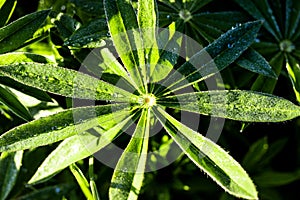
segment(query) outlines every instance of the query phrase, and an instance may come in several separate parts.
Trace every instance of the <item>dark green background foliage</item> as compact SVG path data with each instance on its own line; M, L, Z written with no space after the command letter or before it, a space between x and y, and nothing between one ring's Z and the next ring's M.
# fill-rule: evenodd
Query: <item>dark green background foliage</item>
M160 98L156 103L169 108L165 111L159 107L152 110L158 121L167 117L166 130L149 140L149 149L154 150L170 146L171 141L167 132L172 136L177 129L186 129L171 118L167 113L178 119L180 110L202 114L198 132L206 133L210 120L217 120L219 116L227 119L217 144L232 156L246 170L256 187L259 199L268 200L292 199L300 195L300 121L299 112L300 92L300 0L292 0L158 0L152 10L158 18L145 14L148 19L153 17L153 22L164 28L170 27L189 36L202 45L214 60L223 80L222 87L233 91L226 93L229 103L217 105L218 112L211 119L211 108L205 83L198 81L206 78L210 81L218 81L211 77L216 71L203 70L206 76L187 77L195 69L183 60L166 63L183 73L191 83L197 103L190 95L170 96L162 87L157 89L155 94ZM102 41L116 34L115 25L110 22L116 7L106 7L106 15L102 0L0 0L0 63L0 152L0 200L9 199L108 199L113 194L117 200L119 191L115 188L111 189L111 181L118 183L118 177L125 177L130 181L134 175L115 171L90 157L90 152L83 151L66 160L49 160L53 167L41 165L50 154L60 149L59 153L72 154L69 150L77 140L74 129L78 126L84 131L92 127L94 121L74 122L72 112L72 99L73 80L80 65L93 48L103 48ZM222 187L233 195L245 197L241 191L222 183L217 184L196 166L203 164L201 169L209 169L209 176L225 182L230 179L232 174L226 173L217 167L208 165L217 162L209 160L211 155L201 161L193 160L193 150L190 146L177 160L167 167L153 172L145 173L138 199L157 199L161 200L176 199L213 199L228 200L237 198L225 192ZM100 66L105 73L101 77L107 84L87 75L81 74L82 83L77 86L82 89L77 98L92 99L91 91L97 91L97 105L109 104L114 82L123 75L122 83L130 83L123 70L115 71L117 67L104 64ZM126 121L129 112L121 106L116 106L114 112L121 113L123 118L106 124L98 133L115 126L111 134L118 133L118 126L129 126ZM150 122L146 107L129 114L139 122L137 129L146 129ZM111 106L95 107L100 122L110 119ZM118 89L117 101L136 103L136 95L128 100L128 92ZM168 75L170 68L150 76L153 83L164 78L159 73ZM124 135L114 142L125 149L130 139ZM56 117L30 122L35 118L56 113L61 111ZM217 99L226 95L221 91L209 94ZM27 137L36 139L36 146L26 142ZM125 66L132 64L125 56L121 59ZM137 13L139 3L132 0L132 6ZM183 83L179 81L169 90L176 90ZM120 51L122 44L114 41L116 49ZM89 113L89 107L77 112L84 114ZM20 92L34 98L27 101ZM134 80L137 84L143 85L143 80ZM137 69L129 69L130 73L135 74ZM92 83L97 82L97 87L89 87ZM13 129L25 122L29 124ZM184 131L188 134L196 133L189 130ZM200 137L195 137L195 146ZM135 24L124 24L133 28ZM174 55L160 55L167 58ZM174 82L171 75L168 82ZM256 196L255 192L246 197ZM38 174L48 170L45 175ZM155 88L155 84L149 86ZM221 112L225 108L227 112ZM188 50L195 53L193 49Z

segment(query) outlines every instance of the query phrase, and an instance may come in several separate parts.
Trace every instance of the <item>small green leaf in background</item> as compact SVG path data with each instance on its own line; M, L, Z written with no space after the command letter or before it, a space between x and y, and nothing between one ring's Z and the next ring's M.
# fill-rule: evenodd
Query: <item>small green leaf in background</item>
M75 47L94 48L101 47L102 45L101 40L105 39L108 37L108 33L106 21L103 19L92 20L88 25L82 26L73 32L64 43L64 45L72 46Z
M90 183L89 181L91 191L93 196L93 199L96 200L100 200L98 189L98 188L95 182L95 178L94 165L94 158L92 155L89 159L89 173Z
M178 73L174 73L169 76L163 84L163 85L168 86L168 89L175 91L187 86L205 79L217 73L225 68L236 60L252 43L256 36L257 32L258 32L262 22L260 21L256 21L243 24L227 32L208 46L201 50L192 57L184 64L177 69Z
M61 200L64 195L69 194L72 189L74 188L74 184L72 183L64 183L66 184L61 184L50 186L45 187L34 191L22 196L18 197L18 200L27 200L32 199L47 200L51 199L52 200Z
M15 114L26 121L30 121L34 119L29 111L18 99L8 88L5 88L0 85L0 95L1 93L0 99L0 103L4 104L5 105Z
M78 166L75 163L70 165L70 169L75 178L79 185L86 198L89 200L93 200L93 196L89 188L89 184L86 178Z
M5 200L14 186L17 180L17 177L22 164L23 151L19 151L10 153L4 151L1 155L0 160L0 200Z
M7 24L11 16L15 9L17 2L17 0L1 0L0 3L0 14L1 12L0 19L0 27L1 27Z
M31 39L33 39L35 33L44 22L49 14L51 10L42 10L44 11L39 11L25 16L1 28L0 29L0 53L5 53L11 51L16 50L24 45L25 42Z

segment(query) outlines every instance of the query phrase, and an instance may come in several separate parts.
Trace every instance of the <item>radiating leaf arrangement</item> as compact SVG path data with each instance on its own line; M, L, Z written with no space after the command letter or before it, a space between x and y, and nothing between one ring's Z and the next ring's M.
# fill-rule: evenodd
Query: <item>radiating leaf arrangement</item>
M254 19L263 20L264 22L262 31L264 32L263 37L259 37L254 45L254 48L267 58L274 71L278 76L283 72L283 68L285 67L292 85L295 95L297 101L300 102L300 96L299 92L300 90L299 79L300 81L299 64L300 59L299 52L299 43L300 33L299 35L300 21L299 12L300 6L300 2L296 0L276 1L264 1L236 0L235 2L248 12ZM272 93L275 88L277 81L263 76L258 76L251 89L264 92Z
M300 108L287 100L272 95L250 91L232 90L228 91L222 90L205 91L176 94L176 92L213 76L234 62L247 69L265 76L276 78L275 74L260 54L249 48L255 39L263 22L259 20L240 24L225 32L232 24L223 24L210 21L213 25L201 23L201 19L230 17L235 16L239 18L239 13L192 14L211 1L201 1L189 2L183 11L177 3L172 4L167 1L162 1L162 13L171 9L177 10L182 21L196 28L202 37L199 41L205 40L209 44L189 57L181 64L176 61L184 38L174 33L174 23L162 31L158 31L159 21L168 26L169 22L158 20L157 5L154 0L137 1L137 12L129 0L104 0L103 4L106 17L106 21L99 19L79 28L73 19L63 14L58 14L54 22L64 37L64 44L73 47L100 47L94 53L102 58L100 62L93 65L86 63L86 69L89 73L78 72L67 67L61 67L41 56L27 53L6 53L17 49L26 44L37 40L35 33L51 12L48 10L40 11L26 16L0 29L0 50L5 61L1 60L0 71L1 78L15 81L17 85L26 87L30 91L37 91L35 97L43 96L43 92L79 99L96 100L100 105L73 108L39 119L31 121L31 117L26 110L8 90L0 87L0 102L10 107L12 111L30 122L12 129L0 136L0 149L2 153L0 164L4 169L9 168L12 176L0 176L0 186L6 191L0 198L5 199L15 181L15 177L19 169L23 150L30 149L62 141L42 163L28 183L32 185L45 181L69 166L82 191L87 199L99 199L93 173L93 161L90 157L89 182L75 163L96 153L123 135L135 122L135 129L128 144L119 159L114 170L109 191L109 199L137 199L143 185L144 173L147 167L150 136L153 116L164 130L158 134L168 134L193 163L211 178L228 193L239 198L258 199L256 188L250 178L237 161L219 146L199 133L185 125L170 110L184 111L247 122L278 122L292 119L300 115ZM108 37L107 26L115 49L120 59L116 59L111 51L101 44L100 38ZM70 188L69 184L44 189L50 192ZM281 45L288 53L295 52L287 42ZM172 43L178 45L171 52L167 47ZM64 26L66 21L74 25L69 27ZM180 27L183 22L176 22L175 27ZM208 29L216 34L204 34ZM78 52L73 51L74 56L79 56ZM103 27L103 31L99 31L98 26ZM7 45L11 40L15 45ZM6 167L15 164L15 168ZM39 195L36 192L30 195ZM90 36L88 30L92 30ZM74 3L80 4L79 0ZM193 24L195 19L197 25Z

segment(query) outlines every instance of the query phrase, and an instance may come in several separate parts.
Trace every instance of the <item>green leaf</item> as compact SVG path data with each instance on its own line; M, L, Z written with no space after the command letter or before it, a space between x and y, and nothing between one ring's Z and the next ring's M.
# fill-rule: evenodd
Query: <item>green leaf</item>
M176 30L175 23L173 23L169 25L168 29L165 29L160 32L157 38L157 45L152 49L158 48L160 51L158 56L154 51L151 55L150 68L150 74L149 74L151 83L156 82L157 82L167 77L170 72L173 68L173 67L177 62L177 60L179 56L180 47L182 42L182 34L176 32ZM156 55L158 57L156 61L155 59Z
M45 92L35 88L28 86L27 86L16 81L10 78L6 77L0 75L0 84L2 84L14 89L28 95L33 97L41 101L52 102L52 98Z
M33 38L35 33L46 19L50 12L50 10L42 10L44 11L39 11L25 16L0 29L0 53L4 53L15 50L23 46L25 42Z
M17 2L17 0L5 0L2 5L2 1L0 4L0 14L1 12L0 21L0 27L1 27L7 24L11 16L15 9Z
M234 11L224 11L226 12L221 12L207 13L203 12L198 14L193 14L193 22L198 23L211 25L209 26L217 28L220 30L224 31L224 32L233 27L236 26L237 23L244 23L248 21L249 19L243 13Z
M110 199L128 199L133 200L138 198L138 195L142 185L143 181L146 162L148 148L148 144L150 125L150 109L145 110L145 108L142 112L140 119L138 123L135 131L130 141L119 160L116 167L111 181L111 185L109 191L109 195Z
M87 180L78 166L74 163L70 165L70 170L78 183L81 189L85 196L88 200L93 200L93 196L89 188L89 184Z
M175 119L162 109L159 107L153 109L154 112L163 126L174 140L184 152L199 168L205 172L215 181L226 191L231 194L237 197L248 199L258 199L257 192L253 183L246 172L243 169L238 162L237 162L226 152L221 148L213 142L182 124Z
M44 161L38 169L34 175L29 181L28 184L36 184L42 182L46 180L58 172L72 164L93 154L101 149L107 145L117 137L122 130L126 130L132 123L131 118L129 111L124 111L116 112L112 114L99 116L99 120L106 122L101 124L101 128L94 127L94 129L99 135L94 135L88 132L73 136L64 140ZM103 138L99 140L100 136ZM63 157L61 155L67 155Z
M224 90L222 91L215 90L213 91L206 91L194 93L188 93L164 98L157 100L157 103L168 107L201 114L208 115L241 121L254 122L277 122L289 120L299 116L300 114L300 107L285 99L268 94L250 91L231 90L229 91Z
M141 35L135 12L129 0L104 0L104 6L106 15L108 22L109 30L114 43L114 45L123 63L130 74L130 75L136 84L135 87L139 90L145 91L147 86L145 60L144 51L142 43Z
M118 62L117 58L113 55L114 50L107 48L101 48L99 49L95 49L82 61L81 61L84 66L97 77L101 77L101 79L105 79L105 75L104 74L106 73L119 76L117 81L114 85L118 84L119 86L125 85L130 88L128 91L132 91L136 90L133 87L134 84L132 80L128 75L126 71L122 65ZM121 84L121 79L125 79L128 83ZM111 78L110 76L107 81L108 82L112 83Z
M1 65L5 65L23 62L31 62L48 63L52 63L52 61L47 58L43 56L26 52L14 52L10 53L2 54L0 56L0 67ZM34 97L42 101L46 101L51 102L52 100L50 96L45 92L32 87L27 86L19 83L12 79L7 77L4 77L0 75L0 83L7 86L15 89L29 95Z
M244 9L251 15L255 18L255 19L264 21L264 22L263 26L279 41L282 37L279 26L278 25L273 14L273 12L267 0L260 1L240 0L235 0L235 2L241 6Z
M104 1L92 0L71 0L71 2L75 4L76 8L78 8L80 14L82 11L85 15L84 16L86 18L88 17L86 15L90 16L94 16L98 17L103 15L104 17L103 2Z
M98 188L94 180L95 179L94 166L94 157L92 156L90 156L89 161L89 175L90 183L89 181L91 192L92 192L93 200L100 200L99 193L97 188Z
M70 109L63 111L53 115L35 120L12 129L0 136L0 151L15 151L38 147L56 142L72 136L83 132L91 128L98 126L101 121L101 116L98 120L97 116L105 115L109 114L113 111L115 111L126 108L128 106L124 104L115 104L117 105L112 105L92 107L85 107ZM81 118L74 120L74 116Z
M66 14L61 13L59 14L58 14L54 22L59 32L61 37L64 39L66 39L72 36L73 33L78 29L80 25L78 21L70 16Z
M300 78L300 71L299 62L294 58L292 56L286 55L287 59L286 68L288 72L289 76L293 86L293 88L297 101L300 102L300 82L299 84Z
M300 170L296 170L298 171L290 172L283 172L269 171L265 171L258 175L253 177L253 178L257 184L259 184L260 187L276 187L289 184L300 179Z
M92 21L86 25L81 27L73 32L73 33L64 43L64 45L72 46L75 47L94 48L101 47L103 44L100 42L104 39L108 37L108 33L107 24L105 20L103 19L97 19Z
M1 103L5 105L15 114L26 121L30 121L34 119L29 111L18 99L8 88L3 88L0 84L0 103Z
M99 100L115 100L128 102L129 101L136 101L137 97L130 93L117 87L95 78L77 71L59 67L54 64L28 63L17 63L19 64L5 65L0 66L0 73L26 85L33 87L56 94L62 95L68 97Z
M197 82L205 79L217 73L225 68L236 60L251 44L256 37L256 35L261 25L261 21L256 21L243 24L227 32L215 41L197 53L187 62L182 65L176 72L169 76L167 80L162 84L168 87L169 90L175 91Z
M260 139L251 145L242 162L245 169L252 171L256 170L257 167L259 162L262 160L268 151L269 150L269 146L268 141L266 137L262 137L264 138Z
M272 93L275 88L277 81L276 79L271 79L267 77L260 75L255 81L250 89L253 90L266 93ZM284 63L284 55L280 52L276 54L269 62L277 76L280 74Z
M0 57L0 66L3 65L7 65L14 64L22 62L30 62L47 63L53 63L51 60L41 55L25 52L10 52L12 53L1 54Z
M51 199L52 200L61 200L63 196L69 194L72 188L73 190L74 186L73 184L66 183L68 184L60 184L52 186L45 187L40 189L37 189L30 193L23 196L18 197L18 200L27 200L32 199L47 200Z
M22 164L23 151L19 151L10 153L4 151L1 155L0 160L0 200L5 200L14 186L16 182L18 174Z
M250 48L249 49L245 51L245 52L240 58L236 60L236 63L241 67L250 71L275 79L277 79L277 75L276 74L272 69L272 68L266 60L258 53L254 50Z
M159 53L159 49L157 45L157 31L158 25L157 8L156 1L152 0L146 0L142 1L138 1L138 11L137 15L138 19L138 23L140 28L142 41L143 41L143 45L146 61L146 65L149 65L146 69L147 79L152 77L153 67L155 67L159 58L160 58Z

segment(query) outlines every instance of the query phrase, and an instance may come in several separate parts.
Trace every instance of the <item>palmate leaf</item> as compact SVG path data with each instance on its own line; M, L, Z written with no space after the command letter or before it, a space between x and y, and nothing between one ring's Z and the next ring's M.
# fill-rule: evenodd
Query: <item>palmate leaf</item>
M178 90L182 88L205 79L217 73L225 68L239 57L252 43L255 38L258 31L261 25L261 21L256 21L243 24L227 32L211 44L200 51L193 56L189 61L184 64L174 73L169 76L163 84L164 85L169 87L166 88L174 91Z
M143 181L147 155L150 126L150 109L143 109L141 116L134 133L130 141L119 160L115 169L111 182L109 193L110 199L121 199L119 200L128 199L133 200L138 198L138 195L142 185Z
M250 91L230 90L228 91L225 90L221 91L206 91L193 93L189 93L163 98L158 100L159 103L165 106L178 109L201 114L242 121L255 122L277 122L289 120L299 116L300 114L300 107L287 100L271 95Z
M15 128L11 130L0 136L0 151L15 151L38 147L56 142L72 136L76 134L81 133L87 130L107 121L107 119L102 116L108 115L114 110L127 109L125 104L117 104L116 106L112 105L92 107L85 107L77 108L66 110L56 114L47 117L32 121L28 123ZM80 116L82 120L78 119L74 119L73 115ZM101 116L98 120L97 116Z
M35 33L46 19L50 12L50 10L42 10L44 11L39 11L25 16L9 24L4 27L0 28L0 53L4 53L15 50L23 46L25 42L31 39L33 39Z
M221 148L217 145L211 141L200 134L192 130L179 122L171 116L165 111L159 107L153 109L154 113L159 120L163 126L174 140L191 160L201 169L206 173L224 189L229 193L238 197L249 199L258 199L256 190L254 185L248 175L238 163Z
M91 155L98 151L107 145L117 137L123 130L128 128L132 124L131 117L129 111L117 111L112 114L102 116L98 116L99 120L105 121L105 123L99 124L102 128L93 127L100 135L101 138L99 140L99 136L91 134L88 132L83 132L82 134L78 134L64 140L44 161L38 169L34 175L29 181L28 184L36 184L42 182L46 180L71 164L74 163ZM61 155L66 155L62 159Z
M72 70L58 67L54 64L48 64L34 63L30 62L28 63L20 63L9 65L0 65L0 73L21 83L46 91L56 94L62 95L68 97L88 99L103 100L111 100L115 99L117 101L137 101L137 97L133 94L98 79L82 73Z

